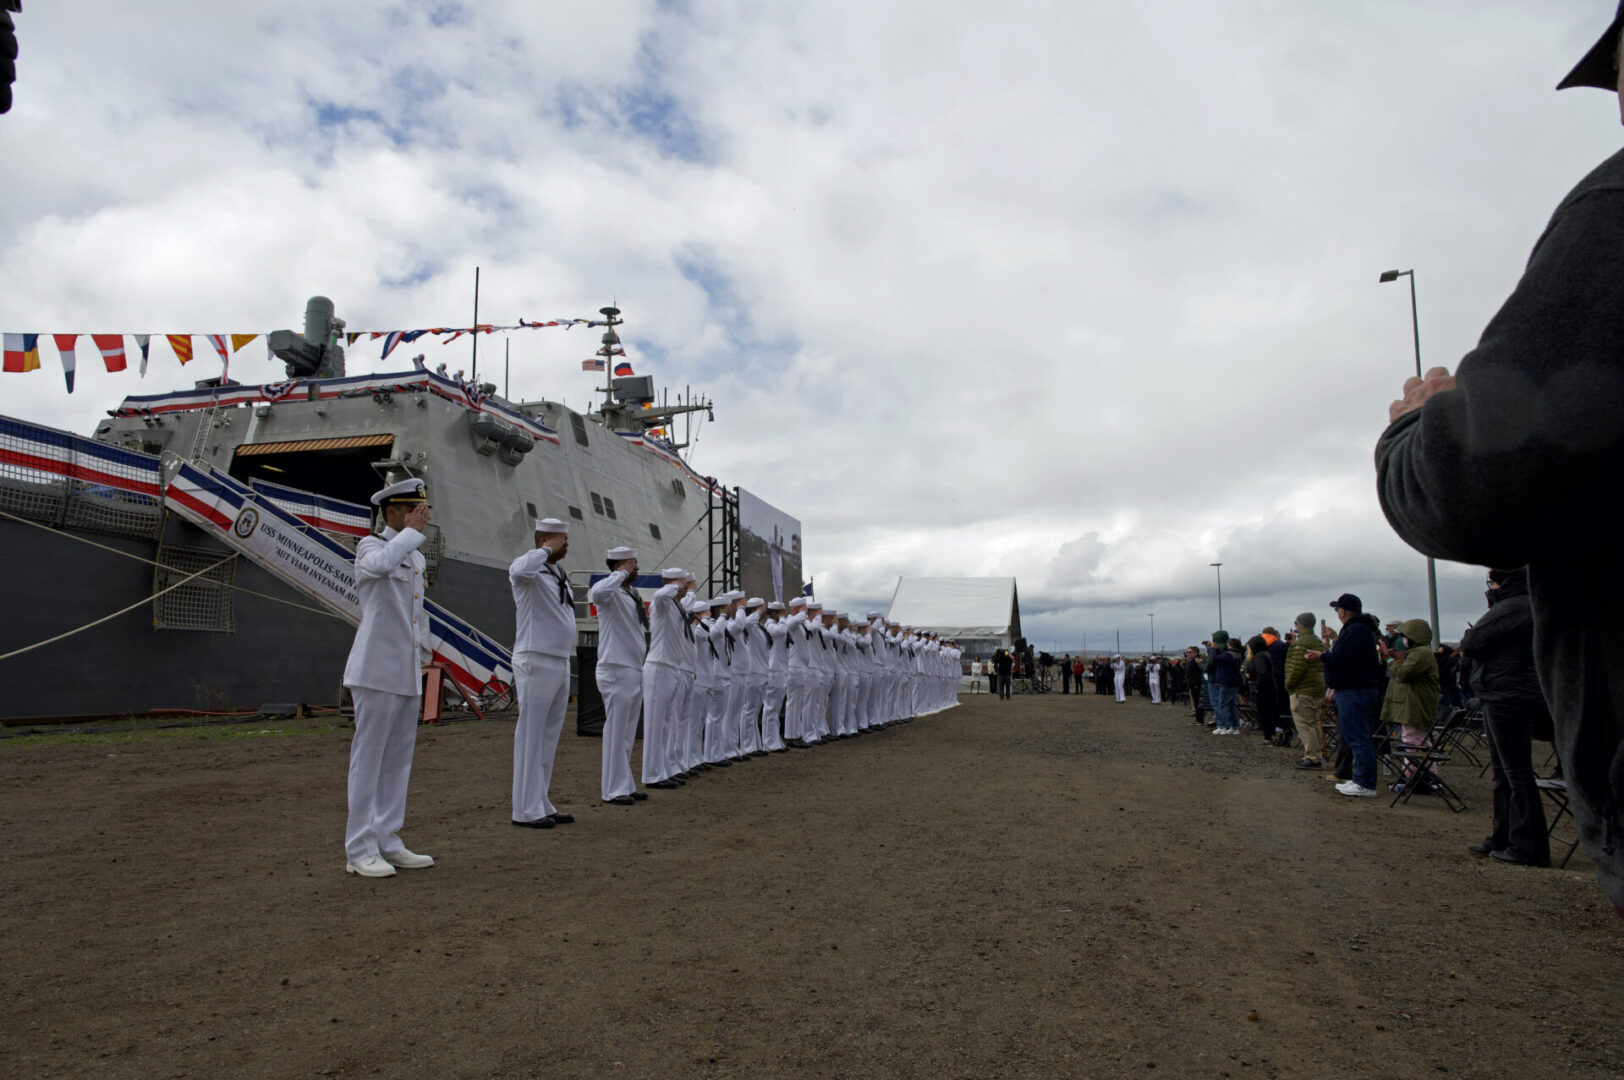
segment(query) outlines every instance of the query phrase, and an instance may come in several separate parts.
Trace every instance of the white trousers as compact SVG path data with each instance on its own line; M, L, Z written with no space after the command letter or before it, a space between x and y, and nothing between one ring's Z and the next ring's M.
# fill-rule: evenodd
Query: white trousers
M1125 695L1126 671L1119 671L1114 673L1115 699L1118 703L1126 701Z
M705 689L706 709L703 724L703 743L702 760L711 764L724 760L729 756L726 751L726 707L730 684L724 683Z
M1159 674L1153 674L1149 676L1149 686L1152 703L1161 703L1161 684Z
M519 712L515 729L512 810L512 820L525 822L538 820L557 812L548 797L557 744L562 730L569 694L570 679L568 658L531 652L513 654Z
M724 756L731 759L738 757L744 752L743 741L744 737L745 709L749 694L749 682L750 676L740 671L734 671L729 680L724 712L722 745Z
M806 707L808 680L808 671L804 668L791 668L787 674L784 719L784 737L788 740L800 740L804 738L804 718Z
M605 715L601 752L601 798L608 799L630 794L636 789L629 764L642 703L642 672L639 667L599 664L595 669L595 679L604 703Z
M695 695L695 673L684 668L680 673L676 703L673 709L671 734L669 740L669 777L687 771L693 767L688 758L689 736L692 714L692 701Z
M680 699L681 672L673 666L651 661L642 668L643 739L641 776L645 785L667 779L681 767L673 768L672 739L682 728L677 722Z
M690 685L686 755L685 760L687 769L692 770L705 761L704 746L704 735L706 720L709 710L711 687L697 683L697 678Z
M762 749L772 752L782 749L784 744L780 728L780 714L787 700L788 682L787 673L781 672L775 675L769 675L765 690L760 720Z
M762 708L767 686L767 676L763 674L751 674L746 681L746 689L742 715L743 719L741 731L741 754L755 754L764 750L761 727Z
M383 851L393 852L405 847L398 834L403 822L421 698L351 686L355 709L355 731L352 741L348 775L348 812L345 836L346 862L355 863Z

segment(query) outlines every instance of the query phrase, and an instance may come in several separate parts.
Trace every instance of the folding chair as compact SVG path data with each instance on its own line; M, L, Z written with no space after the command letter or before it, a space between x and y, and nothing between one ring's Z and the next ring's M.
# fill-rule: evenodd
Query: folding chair
M1461 757L1473 767L1482 770L1488 761L1481 703L1474 699L1467 706L1452 708L1446 713L1442 723L1434 729L1431 741L1434 747L1441 751ZM1482 751L1482 759L1477 755Z
M1537 778L1536 783L1541 792L1556 810L1548 830L1548 837L1552 842L1566 846L1567 851L1558 866L1564 869L1579 844L1576 821L1573 839L1569 839L1557 836L1556 831L1563 817L1571 818L1566 780Z
M1326 701L1321 704L1318 717L1322 732L1322 756L1327 759L1334 759L1340 742L1340 733L1338 717L1334 702Z
M1467 809L1464 799L1437 773L1436 766L1451 761L1451 756L1435 747L1395 744L1390 750L1392 757L1411 767L1408 775L1401 774L1396 794L1389 806L1394 806L1401 800L1407 804L1412 795L1420 793L1436 793L1452 811L1458 813ZM1428 792L1421 792L1422 784L1427 784Z

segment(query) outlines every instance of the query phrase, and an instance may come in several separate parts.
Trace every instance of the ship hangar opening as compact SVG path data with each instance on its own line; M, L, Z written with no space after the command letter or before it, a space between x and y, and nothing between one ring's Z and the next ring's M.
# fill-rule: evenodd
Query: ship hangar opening
M390 459L395 438L393 434L383 433L343 437L246 444L237 447L229 471L230 475L246 484L258 479L365 506L380 483L380 473L373 464Z

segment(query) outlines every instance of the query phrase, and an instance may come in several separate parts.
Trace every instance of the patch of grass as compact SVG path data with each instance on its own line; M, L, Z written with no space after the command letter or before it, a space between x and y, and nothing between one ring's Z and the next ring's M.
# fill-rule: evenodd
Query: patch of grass
M88 729L76 727L0 737L0 750L75 745L124 745L168 741L225 741L327 734L350 730L350 724L338 722L338 717L320 717L297 721L278 721L275 726L265 726L264 721L255 723L173 726L136 726L107 729L100 725Z

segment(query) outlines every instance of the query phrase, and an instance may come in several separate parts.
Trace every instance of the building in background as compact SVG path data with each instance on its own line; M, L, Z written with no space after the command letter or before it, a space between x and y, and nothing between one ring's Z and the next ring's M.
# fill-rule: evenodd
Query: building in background
M911 577L899 579L887 615L889 621L931 631L958 643L965 661L990 657L998 648L1012 648L1022 639L1016 582L1014 577Z

